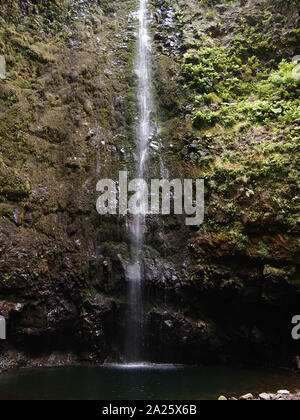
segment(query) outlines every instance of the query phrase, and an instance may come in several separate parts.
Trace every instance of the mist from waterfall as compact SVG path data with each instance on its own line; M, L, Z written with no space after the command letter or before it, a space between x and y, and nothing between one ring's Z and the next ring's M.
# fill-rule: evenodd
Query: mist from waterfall
M138 14L139 25L138 34L138 47L135 71L138 79L138 103L139 111L138 116L139 120L136 133L137 157L137 178L142 179L146 176L147 170L149 143L151 132L151 119L152 105L151 82L151 40L148 27L148 0L140 0ZM145 230L145 212L141 208L141 213L134 216L130 224L131 244L131 261L127 268L127 278L129 285L129 311L125 355L127 362L138 362L142 360L143 332L143 295L142 291L143 265L142 252Z

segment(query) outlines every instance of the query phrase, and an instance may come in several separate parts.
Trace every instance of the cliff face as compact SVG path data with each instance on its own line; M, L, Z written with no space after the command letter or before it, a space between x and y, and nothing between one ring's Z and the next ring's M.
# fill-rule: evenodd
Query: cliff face
M153 75L156 104L157 135L164 146L161 156L171 177L204 178L206 183L206 220L200 228L186 229L182 218L149 218L145 250L145 352L149 359L157 361L197 362L223 360L290 364L299 350L291 338L291 319L299 310L299 216L297 155L299 144L299 78L293 57L299 54L299 1L209 1L153 0L151 4L154 45ZM0 313L8 319L9 340L2 344L2 361L18 359L20 365L53 354L66 363L66 354L76 355L81 360L118 360L122 358L127 307L125 269L129 248L124 219L100 217L95 210L97 180L107 177L117 179L118 171L127 168L134 174L136 99L133 66L136 39L135 1L11 1L1 2L0 53L7 62L7 79L0 82L0 253ZM157 158L154 147L150 162L150 173L156 176Z
M267 361L292 358L297 349L297 343L292 341L290 335L290 321L299 308L299 213L297 154L299 150L299 69L295 56L299 54L299 2L280 2L244 1L199 1L160 1L154 2L157 52L157 74L164 74L157 84L163 132L174 144L174 156L190 177L206 179L206 216L204 225L189 234L188 245L190 259L189 280L180 285L170 286L170 294L178 299L175 311L180 307L180 314L161 314L161 318L170 320L162 323L166 336L176 337L176 347L183 355L186 344L196 358L216 356L257 361ZM158 315L153 313L153 318L157 320Z
M132 2L52 2L42 1L28 2L8 1L1 5L1 54L5 56L7 64L7 79L0 85L1 187L1 216L0 311L8 318L9 345L20 350L40 352L58 350L87 351L88 356L95 354L102 361L105 354L113 353L113 343L104 351L108 339L104 330L111 334L110 320L121 303L115 298L97 293L100 289L105 292L111 278L122 290L122 265L110 243L124 241L124 228L119 220L101 220L96 211L96 183L102 177L115 177L131 154L133 123L135 112L132 90L134 82L132 53L134 49L134 22L131 13L135 6Z

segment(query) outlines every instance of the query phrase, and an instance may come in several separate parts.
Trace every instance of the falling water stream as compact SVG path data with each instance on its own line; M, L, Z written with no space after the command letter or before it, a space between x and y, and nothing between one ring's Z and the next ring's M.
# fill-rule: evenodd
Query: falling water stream
M147 173L148 153L151 130L152 97L151 90L151 40L148 27L148 0L140 0L139 5L138 17L139 21L138 38L138 47L135 71L138 79L138 103L139 111L138 116L139 120L137 128L136 137L138 155L137 156L137 166L136 170L138 179L144 179ZM142 273L143 269L142 256L142 251L145 229L145 209L141 209L140 213L134 216L130 225L131 243L131 261L127 269L127 277L129 284L129 300L130 312L128 322L127 340L125 352L126 362L140 362L142 358L143 316L142 281Z

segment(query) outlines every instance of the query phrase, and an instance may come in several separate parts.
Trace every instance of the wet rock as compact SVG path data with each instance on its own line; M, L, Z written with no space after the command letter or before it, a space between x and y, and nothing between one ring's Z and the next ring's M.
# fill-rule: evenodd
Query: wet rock
M221 14L226 12L227 8L226 5L220 5L218 4L215 6L219 13L221 13Z
M13 312L18 312L16 313L22 312L22 311L24 308L24 303L17 302L13 302L2 300L0 302L0 313L8 320Z
M189 363L196 362L201 348L202 357L208 357L212 350L213 345L210 341L209 332L209 326L203 322L194 322L189 319L174 313L166 311L162 313L154 309L147 316L146 327L149 332L149 337L146 342L146 348L147 354L151 354L154 360L160 360L177 362L185 360Z
M23 7L25 2L15 2L14 17L5 8L1 12L1 29L10 33L6 47L9 67L14 68L10 78L0 85L1 142L7 156L0 163L0 311L8 319L9 339L0 345L1 360L8 360L12 351L16 353L14 366L18 366L18 355L26 360L26 352L50 354L58 350L66 354L70 346L82 359L102 362L108 356L116 360L120 359L121 338L116 338L112 332L124 329L124 307L114 298L103 299L101 293L114 294L116 290L125 289L124 269L118 256L120 249L115 250L111 241L119 242L122 254L126 254L124 220L100 220L95 208L95 186L98 180L97 167L106 168L114 178L113 169L118 161L117 150L130 147L122 141L128 138L132 125L130 98L126 99L131 81L125 81L132 72L132 56L136 45L129 16L134 6L129 2L114 4L113 9L118 10L118 29L109 29L110 23L97 1L73 2L67 12L60 2L49 2L42 8ZM61 40L59 49L50 39L58 36ZM3 76L4 56L0 57L0 77ZM109 46L109 64L103 58ZM44 19L52 23L44 29ZM110 262L108 267L102 266L102 260ZM62 355L61 360L53 363L63 364L65 359ZM22 18L22 29L17 25ZM80 42L70 45L72 39ZM120 47L126 41L126 50Z

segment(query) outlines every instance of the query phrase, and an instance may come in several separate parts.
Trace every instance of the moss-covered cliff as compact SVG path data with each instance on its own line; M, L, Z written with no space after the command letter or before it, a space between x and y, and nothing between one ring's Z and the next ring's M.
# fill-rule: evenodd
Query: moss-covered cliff
M295 56L299 54L299 1L273 1L153 0L151 4L153 37L153 75L156 104L157 139L164 146L158 155L171 177L182 176L204 178L206 182L206 220L201 227L190 230L184 226L184 219L172 217L161 219L149 217L145 248L145 351L149 359L158 361L197 362L222 360L290 364L299 351L291 338L291 319L299 310L299 160L299 73ZM122 359L127 305L125 269L129 248L124 219L100 217L95 210L97 180L104 177L117 178L118 171L127 168L133 171L135 148L134 129L136 114L134 63L137 1L78 1L10 0L0 2L0 55L6 58L7 78L0 81L0 311L8 320L9 340L2 344L2 365L11 360L23 364L59 352L56 360L68 361L66 354L85 360L118 360ZM154 146L150 159L150 172L157 175L158 157Z
M299 2L263 1L153 1L156 50L157 89L159 93L160 115L165 139L173 144L171 159L179 162L184 173L195 178L204 178L206 183L206 217L203 225L191 233L188 246L190 257L189 281L175 287L172 291L180 303L180 312L169 316L174 322L174 330L180 331L181 324L189 331L186 321L190 318L191 338L188 333L183 339L191 340L190 346L196 359L217 354L226 360L231 357L256 361L291 358L297 351L297 343L292 341L290 335L290 320L299 308L299 104L300 81L298 60L299 48ZM164 322L165 335L177 336ZM182 350L186 345L184 341L176 339ZM199 338L194 340L198 328Z
M108 354L113 355L113 342L104 350L111 335L111 319L122 302L105 294L111 280L117 283L120 290L125 285L119 284L123 274L121 261L110 242L125 242L123 222L118 220L101 220L95 209L97 195L95 185L101 177L116 176L126 161L132 161L133 134L133 119L135 114L133 61L135 48L134 19L131 13L136 7L133 1L114 2L98 1L12 1L1 2L0 55L6 56L7 78L0 83L0 178L1 212L0 311L7 318L9 339L4 346L40 353L58 350L82 351L101 360ZM112 338L120 342L118 335Z

